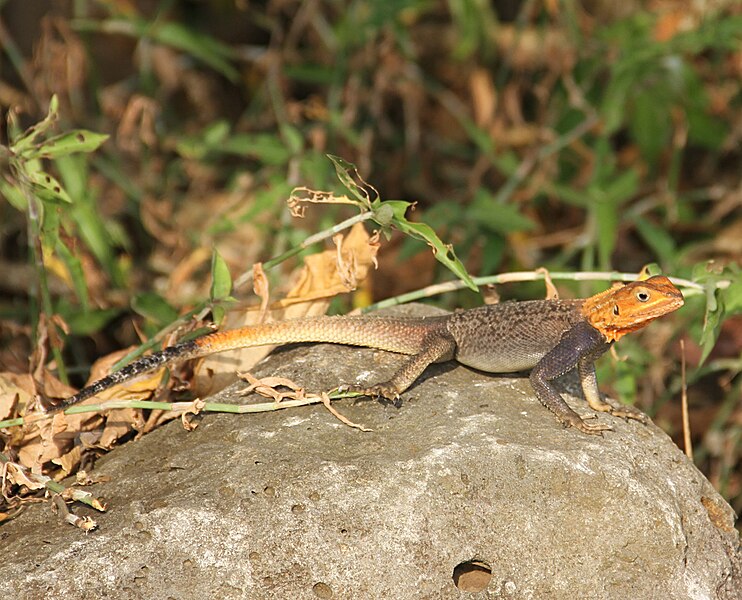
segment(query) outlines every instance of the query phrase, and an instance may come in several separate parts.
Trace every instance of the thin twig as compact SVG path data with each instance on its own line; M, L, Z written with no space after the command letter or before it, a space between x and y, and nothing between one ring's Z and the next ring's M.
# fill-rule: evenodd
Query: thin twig
M681 379L682 383L681 392L681 404L684 446L685 455L693 462L693 452L690 425L689 417L687 388L686 369L686 360L684 340L680 339L681 353Z
M63 412L68 415L128 408L170 411L178 413L194 412L194 402L201 402L200 400L184 402L171 402L140 400L108 400L110 401L73 406ZM242 414L268 412L289 408L311 405L322 402L322 397L308 396L304 399L283 399L279 402L272 401L265 403L247 404L243 405L211 402L206 402L199 406L199 411L217 412L235 414ZM0 421L0 428L5 428L43 421L53 418L54 414L34 413L22 417ZM332 392L328 395L330 399L338 399L358 396L357 393Z

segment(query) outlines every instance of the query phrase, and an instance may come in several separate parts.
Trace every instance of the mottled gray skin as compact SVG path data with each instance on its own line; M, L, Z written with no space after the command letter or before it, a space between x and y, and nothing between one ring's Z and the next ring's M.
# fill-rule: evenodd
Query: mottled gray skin
M455 360L467 366L492 373L506 373L530 370L548 353L559 344L564 334L578 323L584 321L580 311L583 300L563 300L545 301L537 300L521 302L508 302L476 308L452 314L446 322L446 328L456 343Z

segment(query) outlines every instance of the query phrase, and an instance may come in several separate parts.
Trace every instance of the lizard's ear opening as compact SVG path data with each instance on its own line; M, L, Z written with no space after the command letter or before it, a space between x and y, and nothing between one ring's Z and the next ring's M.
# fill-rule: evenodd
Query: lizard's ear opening
M613 313L615 316L619 316L619 307L616 303L613 307Z

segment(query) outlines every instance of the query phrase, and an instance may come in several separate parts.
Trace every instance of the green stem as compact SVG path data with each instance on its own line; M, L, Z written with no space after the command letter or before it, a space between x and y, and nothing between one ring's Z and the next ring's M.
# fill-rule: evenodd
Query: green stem
M418 290L404 294L364 307L363 313L371 312L380 309L435 296L440 294L463 289L467 287L463 281L457 280L434 285ZM586 272L549 272L550 278L554 280L589 281L635 281L638 277L639 273L627 273L612 271L590 271ZM530 271L525 272L513 272L490 276L473 278L474 283L478 286L507 283L544 280L544 272ZM691 295L704 293L704 287L686 279L670 277L670 280L675 284L683 287L690 291ZM721 287L727 287L730 282L719 282Z

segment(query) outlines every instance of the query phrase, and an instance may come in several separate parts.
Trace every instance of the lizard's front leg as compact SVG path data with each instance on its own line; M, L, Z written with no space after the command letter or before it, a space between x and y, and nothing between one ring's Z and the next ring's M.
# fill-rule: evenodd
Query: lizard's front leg
M647 423L647 417L639 410L631 406L615 405L606 400L602 400L599 391L593 358L589 356L581 358L578 363L578 371L584 395L590 407L599 412L606 412L615 416L625 418L637 420L645 424Z
M420 352L410 357L395 374L390 380L370 386L357 385L343 386L344 390L362 393L369 396L385 398L392 401L397 400L401 394L412 385L430 364L453 359L456 343L448 333L436 332L427 336L423 342Z
M573 427L587 434L599 434L603 431L611 430L610 426L599 423L587 423L573 410L566 403L552 383L554 379L572 370L580 364L583 357L593 357L607 346L600 333L586 322L581 322L565 333L558 344L538 362L531 372L530 381L539 400L556 415L563 425Z

